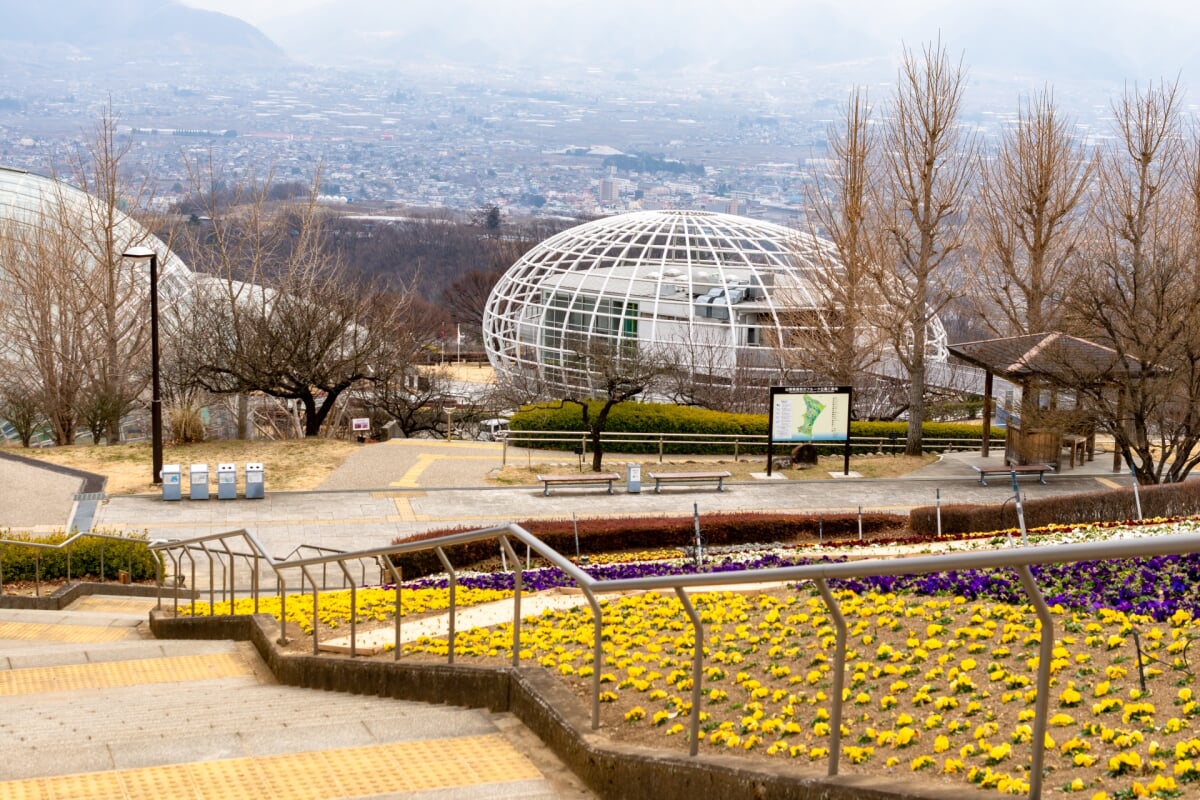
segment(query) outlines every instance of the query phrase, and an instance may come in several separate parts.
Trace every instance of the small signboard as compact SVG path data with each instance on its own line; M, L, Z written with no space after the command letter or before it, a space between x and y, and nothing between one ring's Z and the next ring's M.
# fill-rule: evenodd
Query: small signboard
M768 458L768 474L771 474L775 443L795 444L806 443L845 443L845 473L849 474L851 399L851 387L837 387L822 386L818 387L770 387Z
M370 418L352 418L352 430L356 432L366 432L370 430Z

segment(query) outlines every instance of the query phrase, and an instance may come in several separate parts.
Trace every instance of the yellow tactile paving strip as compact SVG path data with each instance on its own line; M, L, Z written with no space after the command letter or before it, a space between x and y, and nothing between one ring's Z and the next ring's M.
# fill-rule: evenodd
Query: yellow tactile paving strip
M81 800L158 800L165 797L187 800L260 800L263 796L279 800L319 800L542 779L536 767L499 734L409 742L255 758L245 758L4 782L0 782L0 797L13 800Z
M194 656L184 656L20 669L0 672L0 697L62 691L109 688L161 683L177 683L189 681L251 676L255 674L251 666L240 653L218 653ZM0 797L6 796L0 790Z
M450 456L441 454L419 453L415 463L396 481L389 483L389 487L400 488L419 488L418 479L431 465L439 461L458 460L483 460L494 461L494 455L471 456L465 455L454 455Z
M53 642L96 643L119 641L130 635L132 629L127 627L94 626L8 622L0 622L0 639L25 640L36 640Z

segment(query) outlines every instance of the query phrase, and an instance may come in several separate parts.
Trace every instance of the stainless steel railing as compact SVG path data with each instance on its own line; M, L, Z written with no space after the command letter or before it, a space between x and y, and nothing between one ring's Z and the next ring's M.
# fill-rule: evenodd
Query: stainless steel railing
M335 564L349 577L347 563L365 559L382 559L396 584L396 660L401 653L401 576L390 558L395 555L432 549L448 573L450 590L448 660L454 663L457 574L445 551L455 545L494 539L514 566L513 667L520 666L522 568L511 542L516 540L568 575L585 596L593 617L592 728L599 728L600 677L602 664L602 615L597 593L673 590L683 605L693 631L693 646L690 755L698 753L700 704L703 683L704 629L689 592L733 585L809 582L816 587L833 620L836 632L830 714L829 776L837 775L841 749L841 725L848 630L837 599L829 586L829 580L1009 567L1015 569L1042 626L1033 730L1029 798L1040 798L1049 702L1054 621L1030 568L1037 565L1200 552L1200 533L1062 545L1011 547L999 550L805 565L779 568L599 581L519 526L511 524L367 550L286 561L272 560L253 535L244 530L173 542L156 542L150 546L169 555L176 552L214 552L207 543L230 539L243 542L276 573L281 602L281 643L287 643L285 571L298 569L312 586L314 613L318 607L319 591L310 571L320 565ZM351 615L351 657L355 657L356 619ZM314 654L320 646L314 623ZM256 614L258 585L254 584Z

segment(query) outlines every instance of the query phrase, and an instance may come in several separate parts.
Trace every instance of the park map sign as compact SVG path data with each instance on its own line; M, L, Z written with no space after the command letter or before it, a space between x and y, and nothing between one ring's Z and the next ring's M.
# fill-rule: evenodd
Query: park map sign
M771 387L769 413L768 476L772 471L774 453L773 445L779 443L795 445L809 443L845 443L845 474L849 474L851 387Z

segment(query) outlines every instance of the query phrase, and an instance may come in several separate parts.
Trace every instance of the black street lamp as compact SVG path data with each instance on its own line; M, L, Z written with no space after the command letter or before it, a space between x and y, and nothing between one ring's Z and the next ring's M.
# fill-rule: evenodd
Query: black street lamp
M156 250L143 246L132 246L123 253L124 257L134 259L149 259L152 381L151 416L152 436L152 484L160 484L162 480L163 454L162 419L159 360L158 309L157 272L158 260Z

